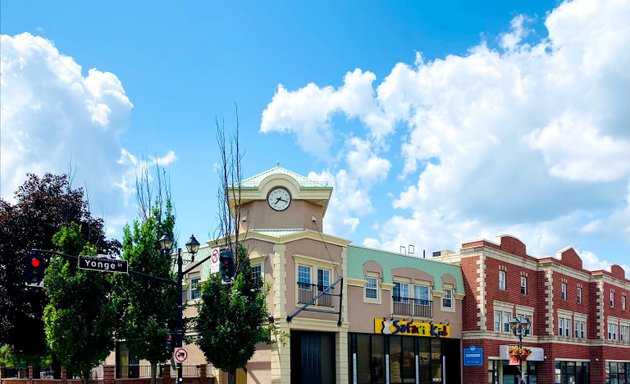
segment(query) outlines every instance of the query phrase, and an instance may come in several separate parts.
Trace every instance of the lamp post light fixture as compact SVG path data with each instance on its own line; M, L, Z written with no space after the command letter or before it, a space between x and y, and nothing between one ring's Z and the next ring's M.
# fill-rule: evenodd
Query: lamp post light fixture
M183 271L183 261L181 253L182 249L178 247L177 252L177 280L176 284L178 292L177 295L177 305L178 313L176 321L176 346L180 349L183 345L183 339L184 335L183 324L183 304L182 300L183 288L182 288L184 272ZM164 234L159 240L160 246L163 252L169 257L171 255L174 242L172 235L168 234ZM190 263L194 261L194 256L199 250L200 244L192 234L186 245L187 250L191 257ZM182 384L183 374L182 362L177 362L177 383ZM191 268L192 270L196 265Z
M509 322L510 328L514 335L518 337L518 349L522 351L523 345L523 337L527 336L531 327L531 323L529 319L519 316L514 318ZM522 367L523 362L519 357L519 362L520 384L525 384L525 371Z

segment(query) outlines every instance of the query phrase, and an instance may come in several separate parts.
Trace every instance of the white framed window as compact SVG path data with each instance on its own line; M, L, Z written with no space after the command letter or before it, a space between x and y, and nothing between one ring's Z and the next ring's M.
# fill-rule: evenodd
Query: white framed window
M199 299L201 296L200 288L199 285L201 280L199 276L195 276L190 278L190 299L192 300Z
M613 291L611 290L609 295L610 305L611 308L614 308L615 295Z
M502 311L498 310L494 310L494 331L499 332L503 331L502 330Z
M577 287L577 302L578 304L582 304L582 289L581 287Z
M574 322L574 335L576 338L580 338L582 339L586 338L586 324L585 320L581 319L575 319Z
M259 263L257 264L253 264L251 267L251 275L254 285L259 288L262 287L263 279L262 265L263 264Z
M611 340L617 340L618 325L616 323L608 322L608 339Z
M569 318L559 317L558 320L558 335L560 336L569 337L571 334L571 321Z
M445 288L444 290L444 294L442 298L442 308L445 308L450 309L454 308L453 297L453 289L451 288Z
M563 300L567 300L567 283L563 282L561 285L561 299Z
M499 290L506 290L506 272L502 270L500 270L499 273Z
M300 288L310 289L311 280L311 276L312 270L311 266L303 265L298 265L298 285L300 285ZM307 284L310 287L306 287Z
M630 340L629 341L630 333L630 326L628 325L620 325L619 330L619 335L620 341L628 343Z
M409 299L409 285L408 283L398 282L394 282L393 298L394 302L403 302L407 303Z
M510 332L510 326L511 314L512 313L503 311L502 316L502 331L508 333Z
M415 304L418 305L428 306L431 304L429 296L429 287L424 285L414 285L414 294Z
M376 277L370 276L366 276L365 295L365 299L374 300L378 300L379 296L378 297L379 289L379 279Z
M520 290L522 295L526 295L527 293L527 277L523 276L521 276L521 281Z
M621 308L624 312L626 309L626 297L627 296L623 295L621 297L621 304L622 308Z

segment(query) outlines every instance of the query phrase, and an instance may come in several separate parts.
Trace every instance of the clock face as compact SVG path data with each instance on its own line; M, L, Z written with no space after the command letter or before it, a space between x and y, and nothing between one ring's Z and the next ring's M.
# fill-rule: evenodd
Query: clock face
M267 199L269 204L271 208L277 211L282 211L288 208L290 204L291 200L291 196L287 190L283 188L274 188L269 194Z

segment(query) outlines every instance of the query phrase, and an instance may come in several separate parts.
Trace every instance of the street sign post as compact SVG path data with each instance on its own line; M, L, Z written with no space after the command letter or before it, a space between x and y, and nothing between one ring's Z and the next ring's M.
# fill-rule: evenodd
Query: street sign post
M174 357L177 362L179 363L183 363L187 360L188 354L187 350L184 348L177 348L174 353Z
M111 272L128 273L128 262L125 260L116 259L112 259L107 257L103 257L83 256L79 255L78 258L78 265L79 269L98 271L105 272Z

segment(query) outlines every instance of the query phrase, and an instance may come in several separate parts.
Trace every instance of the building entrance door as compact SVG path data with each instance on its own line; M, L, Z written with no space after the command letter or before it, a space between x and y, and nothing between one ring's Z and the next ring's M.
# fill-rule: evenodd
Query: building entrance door
M331 384L335 383L335 338L333 333L303 332L293 331L291 334L291 382L305 384Z

